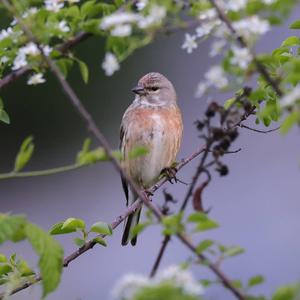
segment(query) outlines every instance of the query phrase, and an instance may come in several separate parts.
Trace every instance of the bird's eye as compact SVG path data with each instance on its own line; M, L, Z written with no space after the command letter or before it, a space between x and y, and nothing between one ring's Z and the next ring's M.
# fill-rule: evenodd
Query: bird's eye
M149 88L151 89L149 90L153 91L157 91L159 88L154 86Z

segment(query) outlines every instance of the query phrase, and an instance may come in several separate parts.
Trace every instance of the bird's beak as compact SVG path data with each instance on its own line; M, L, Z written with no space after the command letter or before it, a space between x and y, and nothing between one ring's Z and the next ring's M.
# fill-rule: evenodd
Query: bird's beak
M132 93L133 92L138 95L140 95L144 93L144 87L140 85L137 86L132 89Z

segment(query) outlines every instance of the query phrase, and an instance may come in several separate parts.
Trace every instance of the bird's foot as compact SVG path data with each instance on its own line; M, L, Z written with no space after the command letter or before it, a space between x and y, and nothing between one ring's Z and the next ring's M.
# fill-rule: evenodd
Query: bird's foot
M176 167L175 167L171 166L173 167L168 167L164 168L161 172L161 175L165 176L170 183L173 184L173 179L176 184L179 181L177 177L176 176L177 171Z

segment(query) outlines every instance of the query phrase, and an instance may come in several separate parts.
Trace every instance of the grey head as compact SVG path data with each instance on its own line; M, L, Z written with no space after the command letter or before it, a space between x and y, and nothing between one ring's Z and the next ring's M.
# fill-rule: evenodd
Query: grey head
M135 101L148 105L165 105L172 104L176 103L177 98L175 89L173 85L166 77L159 73L155 72L152 72L145 75L138 81L138 85L134 88L132 90L136 95Z

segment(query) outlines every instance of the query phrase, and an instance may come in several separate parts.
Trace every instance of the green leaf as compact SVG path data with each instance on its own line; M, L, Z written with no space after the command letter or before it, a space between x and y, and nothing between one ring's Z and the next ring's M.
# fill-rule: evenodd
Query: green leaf
M283 122L280 127L280 131L282 134L286 134L291 128L294 125L300 121L300 115L298 111L294 111L290 113Z
M80 229L84 229L85 227L85 222L81 219L73 218L69 218L65 221L64 221L62 226L61 229L73 230Z
M0 215L0 244L1 244L6 241L10 240L15 242L21 240L25 238L24 229L25 223L26 225L26 220L24 217L20 216L16 216Z
M290 37L289 37L282 42L281 46L287 46L287 47L300 45L300 38L297 36L292 36Z
M200 231L204 231L214 229L220 226L219 225L219 224L213 220L211 219L204 213L197 212L192 214L188 217L188 222L196 223L196 226L194 230L195 232Z
M0 276L8 274L8 273L13 271L13 268L8 264L1 264L0 267Z
M106 242L103 238L99 237L97 237L93 239L94 242L101 245L105 247L107 246Z
M50 232L49 232L51 235L66 234L74 232L76 232L76 229L72 228L62 228L64 223L65 222L61 222L54 224L50 230Z
M30 276L35 274L32 269L31 269L26 261L22 259L19 259L16 266L22 277L23 276Z
M74 238L74 242L77 246L81 247L85 244L85 240L78 238Z
M292 29L300 29L300 20L298 20L296 21L291 24L290 24L289 28Z
M298 285L287 285L289 286L284 286L277 289L275 293L273 294L272 299L273 300L296 300L300 298L296 297L300 295L300 286Z
M80 70L83 81L87 84L88 83L89 75L89 71L88 67L86 63L78 59L76 59L77 62Z
M28 223L26 226L26 234L28 239L36 253L39 255L39 266L43 280L42 279L43 293L43 297L56 289L60 281L62 271L63 263L63 250L59 243L51 237L48 233L44 231L35 224Z
M171 235L179 233L183 231L184 227L182 223L182 220L183 214L181 213L172 215L164 217L163 216L162 222L164 226L163 234L166 235Z
M196 248L197 253L199 254L211 247L214 243L212 240L203 240Z
M2 263L7 262L7 258L4 254L0 254L0 263Z
M140 146L142 147L137 147L130 151L129 154L129 158L132 159L142 156L143 156L149 153L149 149L146 147Z
M4 104L2 99L0 96L0 110L4 108Z
M251 277L248 281L248 287L252 287L263 283L264 281L264 277L260 275L258 275Z
M34 150L34 146L33 141L32 143L33 138L32 136L28 136L23 142L18 153L16 158L15 163L14 171L17 172L18 172L24 168L29 161L32 155Z
M236 98L231 98L227 100L226 100L224 104L224 108L227 110L228 109L233 105L236 100Z
M10 124L10 119L8 114L4 110L0 108L0 121L1 121L7 124Z
M108 235L112 235L113 230L112 229L110 225L104 222L99 221L99 222L94 223L91 227L90 232L94 232L99 234Z
M152 223L150 222L147 222L143 223L138 223L132 230L131 234L130 239L133 239L135 237L145 229Z
M245 251L244 249L238 246L233 246L235 247L228 247L224 253L223 254L228 257L234 256L244 253Z

